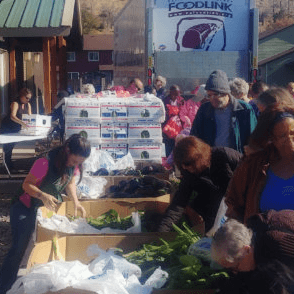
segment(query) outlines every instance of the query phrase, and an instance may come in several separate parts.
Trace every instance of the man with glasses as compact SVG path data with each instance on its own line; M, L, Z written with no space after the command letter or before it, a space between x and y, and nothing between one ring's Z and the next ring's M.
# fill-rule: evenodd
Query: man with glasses
M257 123L256 117L251 105L243 101L238 100L231 95L227 74L221 70L217 70L212 72L207 81L205 88L209 101L201 105L194 120L190 135L196 136L211 146L224 147L229 147L243 153L243 147L246 145L250 135Z

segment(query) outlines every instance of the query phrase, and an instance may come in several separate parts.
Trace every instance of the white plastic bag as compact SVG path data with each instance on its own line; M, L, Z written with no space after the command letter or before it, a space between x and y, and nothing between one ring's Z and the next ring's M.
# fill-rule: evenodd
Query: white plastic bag
M41 210L38 210L37 217L38 224L42 227L53 231L71 234L101 234L136 233L141 233L141 221L140 216L138 212L132 212L132 220L133 226L125 230L118 229L114 229L107 227L100 230L94 227L87 223L86 219L82 218L74 219L76 220L70 221L66 216L60 215L56 215L56 214L49 218L43 218Z
M105 187L107 183L107 181L105 178L101 177L84 176L81 181L77 186L77 196L80 198L87 198L96 199L103 195L105 191ZM78 182L78 177L77 180Z
M91 153L89 157L84 161L83 165L83 169L85 173L94 172L98 170L99 168L100 163L101 151L94 147L91 148Z
M93 275L89 270L87 265L85 265L78 261L67 262L61 261L53 261L46 264L38 266L32 269L30 273L18 279L7 293L10 294L22 293L31 294L40 294L45 293L50 291L55 292L65 288L74 286L79 280L87 279Z
M212 237L220 227L226 220L227 218L225 215L227 210L227 206L225 203L225 197L224 197L221 202L215 219L213 227L206 233L207 238L208 237Z
M88 247L87 253L89 256L100 255L92 261L89 266L90 271L97 275L102 275L105 270L112 270L116 269L120 271L125 278L126 278L132 275L139 277L141 276L141 271L140 267L127 261L127 260L120 256L115 255L112 251L105 251L101 249L95 244Z
M147 280L145 283L146 286L149 286L156 289L159 289L163 287L167 280L169 275L168 274L166 271L161 270L161 267L158 267L154 272Z
M128 154L117 160L113 169L114 170L123 170L129 168L135 169L136 168L135 165L133 158L129 152Z

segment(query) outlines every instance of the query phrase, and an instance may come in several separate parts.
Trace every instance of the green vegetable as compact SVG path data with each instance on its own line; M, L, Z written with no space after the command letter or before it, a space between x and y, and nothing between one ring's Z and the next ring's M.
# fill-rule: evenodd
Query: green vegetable
M140 250L123 255L128 261L136 264L141 267L142 272L141 283L144 283L154 269L160 266L164 270L168 272L169 278L165 288L174 289L214 289L218 287L218 283L223 280L229 278L229 275L223 271L218 271L211 269L209 265L202 264L200 260L196 257L191 255L187 255L187 251L190 245L195 243L201 238L199 234L193 231L184 222L182 225L183 229L173 224L174 229L178 234L174 241L168 241L160 239L162 245L152 244L144 244Z
M104 214L96 218L87 218L87 222L94 227L100 230L106 227L110 228L115 229L125 230L133 226L132 217L133 216L128 216L124 218L120 218L119 213L112 209L110 210ZM140 211L139 210L140 217L144 216L144 212Z

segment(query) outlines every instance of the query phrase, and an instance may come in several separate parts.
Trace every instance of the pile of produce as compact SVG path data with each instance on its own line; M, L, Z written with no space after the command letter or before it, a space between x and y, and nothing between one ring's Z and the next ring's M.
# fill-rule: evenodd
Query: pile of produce
M124 176L135 176L152 175L166 172L165 168L161 165L148 165L150 166L146 166L141 169L135 169L129 168L122 170L113 170L109 171L109 170L105 168L101 168L96 171L97 172L93 172L89 175L96 176L119 176L117 175Z
M112 209L107 212L96 218L87 218L87 222L95 228L100 230L107 227L110 228L115 229L126 230L131 227L133 226L132 220L132 216L131 215L124 218L120 218L118 212L113 209ZM140 211L139 210L140 219L144 218L144 212Z
M110 186L106 194L100 198L137 198L152 197L156 197L167 194L170 194L171 190L171 186L170 182L165 180L159 179L153 176L144 176L139 178L135 178L131 180L124 180L120 181L118 185L114 185Z
M90 217L86 219L88 223L95 228L100 230L107 227L113 229L126 230L133 226L132 217L131 215L123 218L119 216L118 212L111 208L109 211L96 218ZM141 232L155 232L162 217L160 213L152 211L138 211L140 217L141 225ZM178 227L181 228L188 223L190 224L189 218L184 214L181 218L178 223ZM69 217L70 221L76 218L74 217Z
M141 250L133 252L123 255L128 261L141 267L142 275L139 282L144 283L151 273L159 266L169 274L168 282L163 288L174 289L217 289L230 278L227 272L222 270L217 270L210 267L210 264L192 255L187 255L188 249L190 246L201 239L200 235L193 231L185 224L183 223L184 231L174 224L174 228L178 235L174 241L168 242L160 238L162 245L150 244L144 244Z

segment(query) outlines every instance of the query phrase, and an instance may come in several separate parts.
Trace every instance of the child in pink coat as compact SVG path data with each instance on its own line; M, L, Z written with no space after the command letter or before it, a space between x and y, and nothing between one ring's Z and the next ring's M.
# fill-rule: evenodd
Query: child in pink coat
M205 84L200 86L197 86L195 90L191 92L194 94L194 97L186 101L185 102L184 104L180 109L179 115L181 120L183 124L183 129L191 128L196 115L199 108L201 104L201 100L203 100L206 96Z

